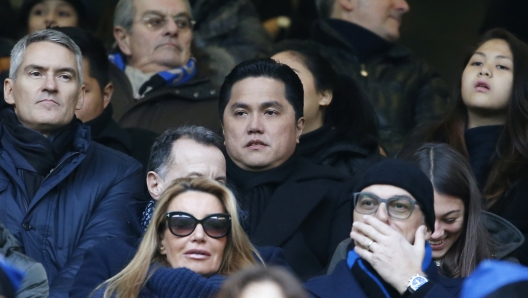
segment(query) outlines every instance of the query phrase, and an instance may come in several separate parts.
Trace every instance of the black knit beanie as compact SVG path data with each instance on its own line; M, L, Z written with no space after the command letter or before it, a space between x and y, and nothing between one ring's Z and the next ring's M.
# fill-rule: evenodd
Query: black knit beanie
M358 192L371 185L379 184L392 185L403 189L410 193L415 199L420 207L425 217L425 223L431 232L434 232L435 217L434 206L434 191L431 182L418 166L406 161L399 159L389 159L373 165L365 174L360 182L355 186L355 191Z

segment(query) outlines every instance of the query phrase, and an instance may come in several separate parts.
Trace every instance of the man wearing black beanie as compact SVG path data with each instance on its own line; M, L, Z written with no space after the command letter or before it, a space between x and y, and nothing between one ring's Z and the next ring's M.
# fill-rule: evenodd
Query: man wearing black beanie
M370 168L356 187L354 195L353 224L351 235L353 241L349 247L346 259L339 262L331 274L309 280L304 287L315 297L455 297L460 292L461 282L440 277L432 258L432 251L426 241L434 229L435 218L434 207L434 192L431 182L417 166L403 160L391 159L379 163Z

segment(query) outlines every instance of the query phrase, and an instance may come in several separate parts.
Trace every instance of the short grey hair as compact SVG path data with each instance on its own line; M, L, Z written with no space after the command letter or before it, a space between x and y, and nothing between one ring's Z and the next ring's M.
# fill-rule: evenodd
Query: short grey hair
M317 12L320 18L330 18L332 14L335 1L336 0L315 0Z
M124 28L127 32L131 32L132 27L136 14L136 10L134 4L134 0L119 0L116 6L114 16L114 27L120 26L120 27ZM188 0L183 0L189 12L192 17L192 10L190 4Z
M81 86L83 82L83 73L82 54L80 49L73 40L63 33L52 29L45 29L47 30L38 31L34 33L27 35L17 42L11 52L9 78L16 82L19 69L22 63L23 58L29 45L38 42L50 42L58 44L66 48L75 55L78 74L78 85Z

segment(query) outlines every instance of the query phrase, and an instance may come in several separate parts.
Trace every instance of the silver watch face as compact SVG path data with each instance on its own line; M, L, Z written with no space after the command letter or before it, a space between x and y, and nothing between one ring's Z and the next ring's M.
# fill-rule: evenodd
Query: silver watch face
M414 277L413 277L410 283L410 288L414 291L418 290L421 286L428 282L427 278L426 278L422 276L416 276Z

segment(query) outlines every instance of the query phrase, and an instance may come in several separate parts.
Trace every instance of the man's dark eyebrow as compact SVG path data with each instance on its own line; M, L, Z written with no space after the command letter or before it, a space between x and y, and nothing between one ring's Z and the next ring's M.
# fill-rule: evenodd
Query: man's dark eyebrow
M282 104L277 101L267 101L269 102L265 102L260 104L261 108L265 108L274 107L282 108L283 106Z
M242 108L242 109L246 109L250 106L248 104L237 102L235 102L231 107L231 109Z
M267 108L272 107L283 108L283 105L277 101L268 101L260 104L260 108ZM245 103L237 102L231 106L231 109L241 108L244 109L248 109L249 107L249 105Z

